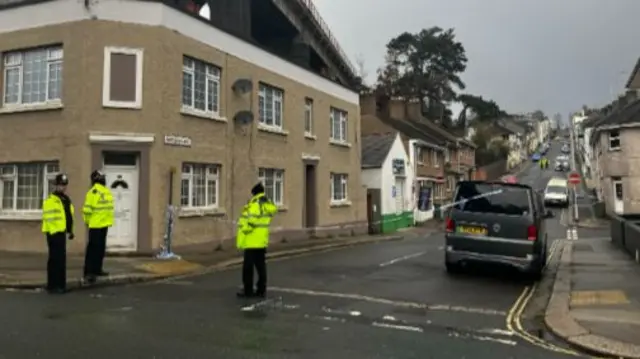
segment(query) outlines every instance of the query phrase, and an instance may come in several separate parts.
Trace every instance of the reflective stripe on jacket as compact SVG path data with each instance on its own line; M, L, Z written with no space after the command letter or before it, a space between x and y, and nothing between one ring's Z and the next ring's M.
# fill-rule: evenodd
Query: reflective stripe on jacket
M236 239L238 249L267 248L269 240L269 227L273 217L277 212L277 206L263 194L258 194L251 199L244 207L240 218L238 222L238 229Z
M83 219L89 228L103 228L112 226L114 221L114 205L112 193L108 188L100 184L95 184L86 194L83 210Z
M42 229L42 233L51 234L62 233L66 232L67 226L64 208L64 205L58 196L52 194L43 202ZM75 212L73 205L71 203L70 207L71 215L73 216Z

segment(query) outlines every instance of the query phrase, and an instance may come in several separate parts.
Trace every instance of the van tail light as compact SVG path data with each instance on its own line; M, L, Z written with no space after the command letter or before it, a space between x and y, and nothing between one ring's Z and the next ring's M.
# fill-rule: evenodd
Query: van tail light
M454 221L450 218L446 218L446 232L450 233L454 232L455 226Z
M527 229L527 239L530 241L535 241L537 238L537 229L535 225L530 225Z

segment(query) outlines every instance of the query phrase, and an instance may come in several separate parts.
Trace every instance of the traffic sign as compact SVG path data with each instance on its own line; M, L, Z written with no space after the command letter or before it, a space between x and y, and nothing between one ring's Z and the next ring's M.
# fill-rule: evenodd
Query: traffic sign
M581 180L579 173L575 172L571 172L568 179L570 184L578 184L582 181Z

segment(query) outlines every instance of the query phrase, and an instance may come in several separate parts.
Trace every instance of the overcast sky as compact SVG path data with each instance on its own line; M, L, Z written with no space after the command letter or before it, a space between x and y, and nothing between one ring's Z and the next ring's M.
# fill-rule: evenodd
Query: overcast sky
M532 111L539 108L551 115L559 111L565 119L570 111L578 110L583 104L600 106L610 101L613 95L623 91L623 87L640 53L640 27L636 21L640 12L640 0L388 0L312 0L345 51L354 60L358 54L364 58L370 80L374 81L376 69L382 65L385 47L389 39L404 31L416 32L423 28L437 25L444 28L455 28L457 36L466 48L469 64L463 76L468 92L493 99L508 112Z

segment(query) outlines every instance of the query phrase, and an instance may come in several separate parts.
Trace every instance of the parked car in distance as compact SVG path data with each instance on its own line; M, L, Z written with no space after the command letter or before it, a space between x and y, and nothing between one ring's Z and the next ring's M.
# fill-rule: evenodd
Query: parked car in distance
M549 180L544 191L544 199L545 205L560 205L566 207L569 205L569 194L568 183L566 179L562 178L553 178Z
M445 265L448 272L455 273L464 269L467 264L474 263L497 264L508 265L537 278L542 275L548 256L545 218L553 217L552 213L545 208L542 196L528 185L499 182L469 181L460 181L456 187L454 203L446 219L445 248Z
M532 156L532 160L535 162L539 161L541 158L541 157L540 153L534 153Z
M569 145L565 143L561 148L561 152L562 152L566 154L570 153L570 147Z

